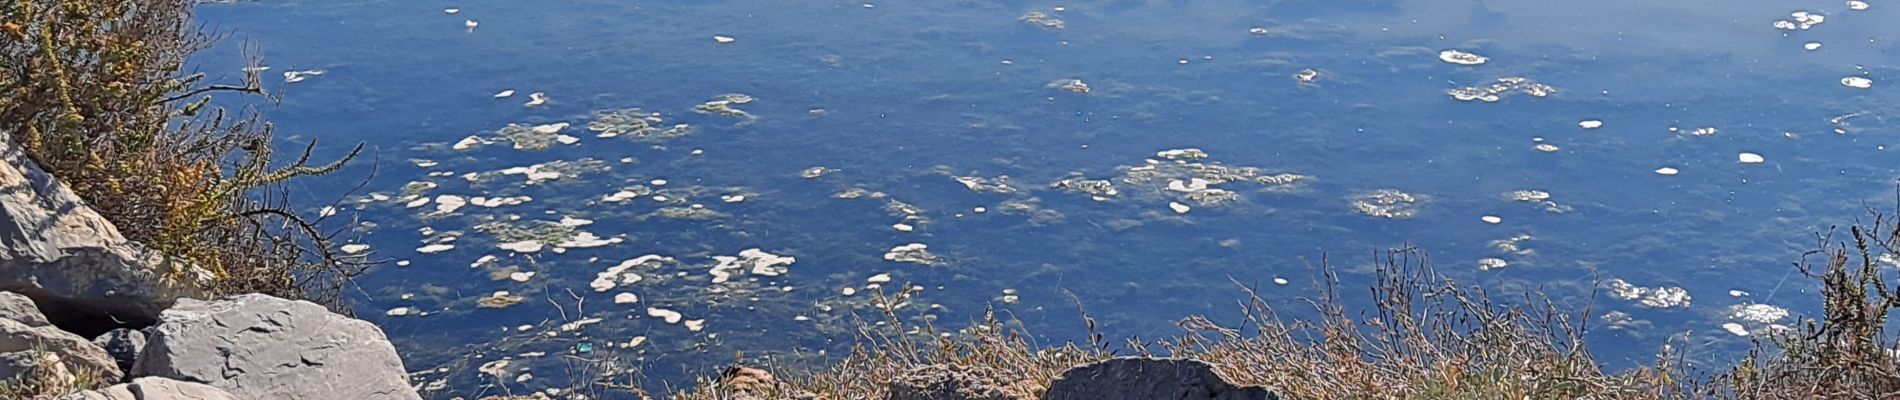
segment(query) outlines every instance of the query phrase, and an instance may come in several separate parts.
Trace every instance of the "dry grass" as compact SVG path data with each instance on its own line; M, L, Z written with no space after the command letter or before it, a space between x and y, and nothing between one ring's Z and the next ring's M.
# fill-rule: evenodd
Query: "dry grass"
M1849 229L1846 241L1827 236L1797 266L1820 283L1826 307L1820 317L1803 321L1802 328L1760 341L1747 359L1713 376L1686 370L1665 350L1654 366L1607 372L1585 347L1579 321L1588 321L1588 311L1566 311L1533 296L1507 305L1494 300L1480 288L1462 286L1433 271L1423 253L1413 248L1384 253L1371 292L1375 305L1365 313L1349 312L1341 303L1338 278L1329 272L1319 298L1308 301L1322 316L1316 320L1284 321L1270 306L1246 287L1246 327L1221 327L1201 317L1182 320L1184 335L1157 343L1128 342L1121 352L1189 357L1215 364L1218 373L1237 384L1264 386L1289 399L1900 399L1900 350L1886 330L1888 312L1900 306L1900 288L1888 286L1881 254L1900 254L1900 228L1892 219L1875 214L1873 220ZM894 310L886 310L882 324L860 324L859 345L834 365L816 371L779 371L786 378L770 387L726 385L714 378L701 379L695 389L671 397L686 400L759 398L882 399L891 387L924 366L966 372L1014 399L1039 399L1051 381L1069 367L1113 356L1089 318L1090 344L1035 347L1020 332L990 317L957 335L941 336L930 326L905 328Z
M1615 375L1602 370L1584 346L1578 321L1588 320L1587 313L1567 313L1535 298L1518 305L1502 306L1480 288L1462 287L1432 270L1422 252L1409 249L1386 252L1379 264L1371 294L1377 303L1366 317L1355 318L1339 303L1338 278L1329 274L1322 298L1313 302L1322 317L1315 321L1283 322L1263 300L1248 289L1250 335L1202 321L1192 333L1164 346L1169 354L1185 355L1213 363L1221 373L1238 384L1268 386L1281 395L1302 399L1373 398L1407 399L1572 398L1620 399L1652 398L1665 383L1655 374L1640 371Z
M981 379L979 383L987 389L1011 398L1037 398L1061 372L1072 366L1108 358L1107 353L1071 344L1051 347L1034 346L1021 331L996 320L994 312L988 312L986 320L951 336L944 336L928 325L911 329L899 324L894 312L887 310L886 324L859 324L860 343L844 358L826 370L806 372L798 379L782 381L780 385L768 386L726 387L717 379L704 378L699 381L696 390L673 395L672 399L701 400L741 398L786 399L884 399L889 393L888 383L909 375L917 368L934 367ZM898 301L887 302L880 296L880 304L894 304Z
M48 400L57 399L65 395L104 386L105 381L98 371L88 370L74 371L59 363L57 355L42 348L36 348L31 354L39 358L38 365L15 378L0 380L0 399L21 400Z
M1432 271L1418 249L1388 251L1377 271L1378 281L1372 292L1379 302L1371 318L1354 318L1340 305L1337 278L1330 275L1322 297L1311 302L1324 317L1316 321L1282 322L1262 298L1243 288L1248 295L1248 335L1239 327L1222 327L1198 316L1180 322L1187 334L1157 343L1129 341L1121 351L1138 355L1169 355L1211 362L1218 372L1235 384L1265 386L1292 399L1433 399L1654 398L1662 380L1650 373L1607 374L1586 353L1569 316L1544 303L1534 308L1498 306L1477 289L1460 287ZM928 327L906 331L893 311L887 311L883 325L860 324L860 346L827 370L799 373L768 393L754 393L766 398L886 398L889 382L902 379L917 367L935 365L991 381L1009 399L1039 399L1052 381L1070 367L1115 356L1087 316L1092 344L1037 347L1025 340L1023 333L991 317L958 335L940 336ZM707 378L697 390L674 398L693 400L735 398L735 391Z
M1695 395L1716 398L1767 399L1900 399L1900 346L1889 332L1889 313L1900 307L1900 287L1889 286L1893 268L1900 267L1900 224L1891 217L1872 212L1870 219L1847 229L1847 237L1839 240L1832 234L1820 236L1818 249L1805 254L1797 265L1805 276L1821 281L1823 312L1818 318L1805 319L1797 330L1773 336L1767 343L1759 343L1746 359L1710 383L1695 389Z

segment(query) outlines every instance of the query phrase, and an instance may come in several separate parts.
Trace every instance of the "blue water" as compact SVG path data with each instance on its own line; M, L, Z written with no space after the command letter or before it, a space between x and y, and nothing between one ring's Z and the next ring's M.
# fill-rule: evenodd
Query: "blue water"
M1241 283L1260 284L1270 301L1298 317L1322 257L1341 269L1346 287L1368 284L1373 251L1406 244L1425 248L1443 273L1499 293L1539 292L1569 306L1622 312L1648 325L1621 330L1593 320L1592 349L1615 367L1642 365L1672 336L1697 359L1730 360L1748 339L1723 331L1731 305L1762 303L1803 313L1819 306L1791 265L1820 232L1892 201L1900 134L1893 125L1900 8L1883 2L1858 12L1837 1L1248 1L1036 3L992 2L583 1L284 1L200 5L200 20L235 35L194 64L214 77L237 78L239 43L258 45L279 103L262 106L288 149L317 138L319 154L335 155L362 141L370 152L340 173L294 184L311 211L335 199L373 225L358 240L389 262L358 281L357 313L384 326L413 370L449 384L432 398L567 386L561 356L576 345L648 341L621 354L644 369L649 389L673 386L734 360L792 364L830 359L852 342L853 314L876 319L865 297L839 294L881 272L923 288L905 312L955 329L994 307L1049 343L1082 339L1081 304L1110 337L1166 338L1188 314L1237 325ZM1243 199L1175 214L1169 196L1117 183L1124 194L1103 202L1049 186L1072 173L1111 181L1165 149L1200 148L1218 163L1310 177L1288 186L1226 185ZM592 219L588 232L624 240L607 247L513 255L472 226L508 214L525 220ZM695 127L687 137L660 141L597 138L584 128L594 111L637 107ZM370 192L393 195L411 181L437 182L427 196L532 196L526 205L467 208L440 219L392 200L355 204ZM462 152L444 146L509 125L557 123L581 141L539 152L512 150L505 141ZM662 206L644 197L625 205L599 204L602 195L662 178L671 194L723 214L707 221L650 216ZM722 286L708 282L712 258L753 248L798 258L782 276L744 276ZM458 175L586 157L614 167L530 187L518 176L472 184ZM1591 294L1599 278L1688 291L1690 306L1663 309ZM1382 219L1354 213L1350 197L1386 187L1424 197L1415 219ZM1495 103L1455 101L1445 90L1523 76L1559 90L1546 98L1512 94ZM598 294L587 283L609 266L647 253L675 257L681 263L646 272L644 281ZM851 187L877 191L922 209L914 232L898 232L883 200L833 198ZM693 112L692 107L729 92L750 95L753 122ZM518 382L479 375L472 367L502 357L533 366L534 379ZM942 261L932 266L885 261L887 249L922 242ZM465 231L452 251L419 255L423 228ZM1022 192L973 193L950 176L1008 177ZM1808 30L1780 31L1772 23L1799 9L1827 16ZM671 308L706 324L698 333L647 315L646 307ZM1504 197L1524 189L1548 191L1566 213ZM501 310L476 308L475 300L500 289L527 298ZM1437 60L1445 48L1482 54L1489 63L1462 67ZM524 282L491 279L490 271L509 264L537 274ZM1534 254L1507 254L1489 243L1521 234ZM306 68L327 71L300 83L279 83L276 73ZM1059 30L1018 20L1031 10L1064 20ZM1046 86L1073 77L1092 87L1085 95ZM605 321L566 332L559 324L588 317ZM1847 75L1871 78L1869 90L1843 86ZM1507 268L1479 271L1479 258L1505 259ZM546 92L548 105L524 107L529 92ZM798 176L814 165L836 170L814 180ZM428 311L426 316L385 316L399 306ZM502 258L496 267L468 267L484 254ZM1035 204L1035 213L1004 212L1010 202ZM1555 154L1534 150L1536 137L1560 146ZM1762 164L1738 164L1742 151L1763 155ZM638 294L637 304L613 304L619 291ZM1670 131L1718 127L1705 138ZM1305 68L1320 72L1310 84L1293 78ZM720 201L731 193L749 194L743 204ZM1829 119L1852 114L1840 134Z

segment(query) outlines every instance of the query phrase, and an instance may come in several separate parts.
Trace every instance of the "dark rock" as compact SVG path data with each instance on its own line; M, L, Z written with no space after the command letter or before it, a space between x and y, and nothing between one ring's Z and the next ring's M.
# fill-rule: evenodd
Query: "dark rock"
M130 371L139 354L145 346L146 340L144 333L135 330L119 328L94 338L92 343L106 351L123 371Z
M122 326L146 327L177 298L203 294L196 285L211 276L204 269L167 262L161 254L126 240L111 223L84 203L75 193L27 158L6 132L0 132L0 289L31 297L51 323L88 337Z
M368 400L420 398L407 381L407 373L394 348L380 329L368 322L339 315L311 302L286 300L259 294L247 294L214 301L181 299L176 306L162 313L161 322L149 331L146 346L135 362L133 376L155 376L213 385L243 399Z
M1217 375L1209 364L1196 360L1129 357L1108 360L1076 367L1066 371L1051 384L1043 399L1048 400L1145 399L1162 400L1277 400L1276 396L1264 388L1235 386Z
M778 386L778 381L771 373L762 369L740 366L733 366L723 372L719 381L719 389L726 392L766 392Z
M100 389L75 393L62 397L61 400L237 400L235 396L221 389L203 384L153 377L137 378L131 382Z
M928 365L910 369L887 384L887 400L1010 400L1024 397L1011 395L1002 380L975 371L941 365Z
M122 377L121 371L106 352L80 337L51 326L31 326L10 320L0 319L0 353L45 351L56 355L67 370L77 373L82 370L95 371L108 382L116 382Z
M0 319L9 319L31 326L47 326L51 324L32 299L20 294L10 292L0 291Z

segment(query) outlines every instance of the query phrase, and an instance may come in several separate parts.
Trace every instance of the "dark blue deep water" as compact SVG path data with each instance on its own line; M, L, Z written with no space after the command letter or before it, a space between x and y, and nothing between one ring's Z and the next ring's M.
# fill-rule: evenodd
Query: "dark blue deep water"
M1590 321L1593 350L1614 368L1641 365L1671 339L1699 361L1733 360L1749 336L1817 309L1812 283L1790 272L1818 233L1891 203L1900 169L1900 94L1900 3L1878 2L1858 11L1842 1L1238 0L1038 2L1004 1L266 1L200 5L199 20L232 36L194 65L214 77L238 80L242 44L256 44L278 103L261 105L288 150L317 139L320 157L366 142L365 156L340 173L296 182L291 189L311 213L334 200L361 253L385 261L350 292L359 314L382 325L437 398L566 387L572 378L565 356L617 355L644 369L649 389L673 387L735 360L784 364L824 362L851 344L857 318L876 319L867 280L889 273L884 292L919 287L901 313L955 329L995 308L1049 344L1084 339L1079 302L1110 337L1167 338L1186 315L1239 324L1239 282L1254 285L1288 316L1303 316L1321 258L1330 260L1349 289L1366 285L1375 250L1410 245L1426 249L1441 272L1498 293L1533 292L1610 317ZM602 138L587 128L597 112L632 108L662 116L644 138ZM518 150L498 130L562 123L573 142ZM1486 101L1459 101L1447 91L1518 76L1540 85ZM1362 214L1354 199L1388 188L1414 199L1397 219ZM797 261L779 266L714 271L718 260L753 248ZM621 270L602 292L589 286L607 268L648 254L674 259ZM1100 199L1052 184L1077 176L1116 187ZM744 94L743 117L693 110L729 94ZM887 261L885 252L912 243L927 244L931 263ZM478 373L476 365L512 358L507 380ZM1480 66L1441 62L1445 49L1488 57ZM507 308L478 307L498 290L523 301ZM583 231L610 244L555 249ZM651 190L620 204L604 198L635 185ZM1738 318L1736 310L1792 312L1781 319ZM1207 156L1170 159L1157 153L1190 147ZM290 84L280 74L301 69L325 72ZM488 144L451 150L470 135ZM516 199L461 206L473 197ZM1079 78L1088 93L1060 87ZM661 131L686 123L683 137ZM546 104L525 106L537 91Z

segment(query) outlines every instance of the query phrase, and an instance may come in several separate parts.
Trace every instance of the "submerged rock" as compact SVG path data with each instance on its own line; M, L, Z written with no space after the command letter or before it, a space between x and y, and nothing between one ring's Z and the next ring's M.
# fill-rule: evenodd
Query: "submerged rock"
M313 303L281 299L259 294L247 294L214 301L180 300L176 307L165 311L132 371L135 376L152 376L206 383L246 399L289 398L324 400L420 399L407 380L407 373L390 340L373 324L335 314Z
M1135 357L1126 357L1102 361L1073 368L1063 373L1051 383L1043 399L1048 400L1147 399L1212 400L1260 400L1279 399L1263 387L1238 386L1228 382L1213 371L1212 365L1197 360Z

